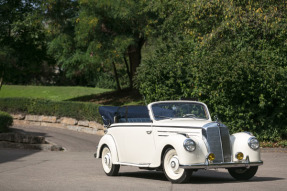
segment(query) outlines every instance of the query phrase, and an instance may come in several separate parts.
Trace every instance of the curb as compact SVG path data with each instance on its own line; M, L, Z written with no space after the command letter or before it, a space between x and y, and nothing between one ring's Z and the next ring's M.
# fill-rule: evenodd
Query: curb
M287 148L260 148L262 153L272 153L276 152L279 153L277 152L283 153L287 153Z
M5 141L0 141L0 148L7 148L24 149L33 150L50 151L65 151L65 148L62 147L57 145L49 144L31 144L17 143Z

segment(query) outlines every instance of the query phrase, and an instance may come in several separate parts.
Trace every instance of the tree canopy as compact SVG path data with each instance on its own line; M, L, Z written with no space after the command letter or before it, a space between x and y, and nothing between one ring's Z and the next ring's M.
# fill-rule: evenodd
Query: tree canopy
M51 60L47 55L46 48L46 38L43 24L39 13L40 1L38 0L31 0L27 1L23 0L1 0L0 3L0 60L0 87L2 84L3 78L6 82L25 84L33 82L40 83L45 73L39 73L43 68L47 68Z
M41 81L44 75L42 71L50 69L58 71L57 75L69 78L69 83L119 89L127 87L136 88L144 95L148 102L158 100L171 99L194 98L205 102L210 106L212 113L217 115L230 126L231 131L251 131L263 139L275 140L287 137L286 119L287 63L287 3L283 0L254 1L250 0L182 0L152 0L148 1L124 0L30 0L1 0L0 15L0 54L0 78L5 77L9 83L32 83L36 81ZM53 83L61 84L65 81L53 79Z

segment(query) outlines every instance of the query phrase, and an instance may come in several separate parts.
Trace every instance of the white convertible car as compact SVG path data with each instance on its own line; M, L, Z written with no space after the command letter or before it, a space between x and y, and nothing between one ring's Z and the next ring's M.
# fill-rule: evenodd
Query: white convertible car
M260 155L259 141L249 132L241 132L230 135L227 127L218 121L212 121L207 107L204 103L192 101L163 101L151 103L147 106L131 106L123 107L103 106L98 109L103 118L108 131L101 139L98 146L96 157L102 159L102 165L105 172L108 176L114 176L118 174L121 165L138 167L142 169L155 170L163 170L167 178L174 183L180 183L188 181L193 171L201 169L212 169L223 168L227 169L231 176L239 180L246 180L252 178L256 173L259 165L263 164Z

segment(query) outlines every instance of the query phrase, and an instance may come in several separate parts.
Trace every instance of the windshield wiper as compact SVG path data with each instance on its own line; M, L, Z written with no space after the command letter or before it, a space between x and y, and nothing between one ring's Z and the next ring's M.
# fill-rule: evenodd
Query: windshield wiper
M161 118L168 119L172 119L172 117L162 116L155 115L156 118Z
M184 118L191 117L194 118L199 118L195 116L197 115L193 114L185 114L182 116Z

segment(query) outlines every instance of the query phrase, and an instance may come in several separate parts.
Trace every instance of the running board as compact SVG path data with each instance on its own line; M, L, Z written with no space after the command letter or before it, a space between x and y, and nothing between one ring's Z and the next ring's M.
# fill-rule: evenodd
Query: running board
M140 164L128 163L119 162L117 163L118 165L127 166L142 167L149 167L150 165L150 163L145 164L144 162L144 164Z

